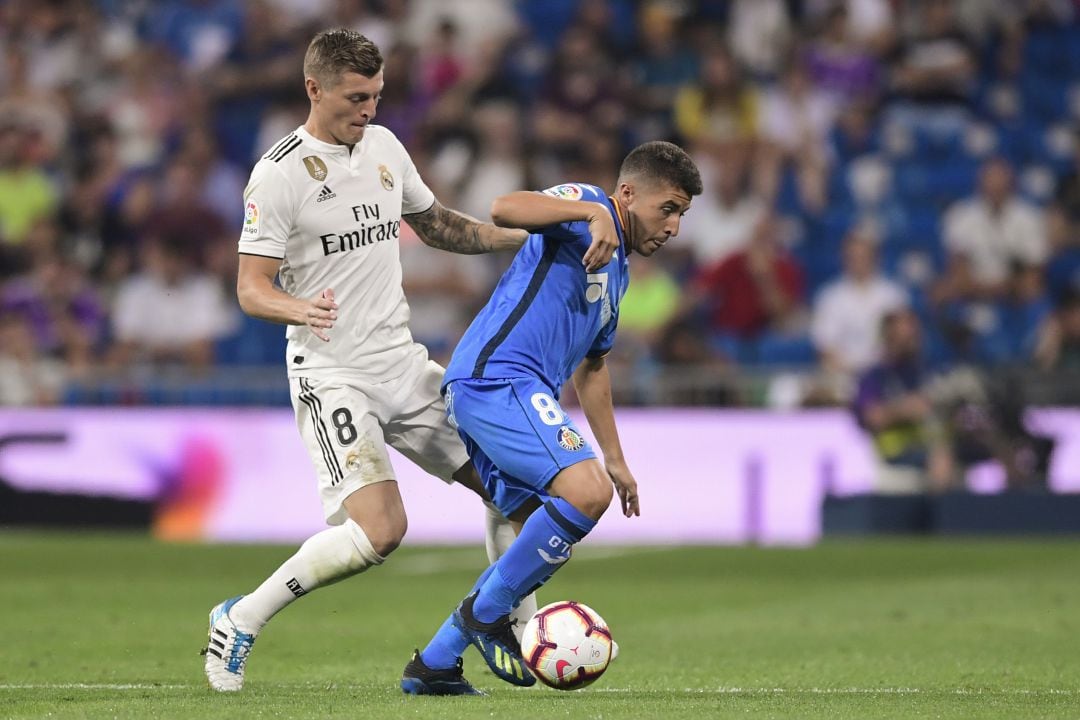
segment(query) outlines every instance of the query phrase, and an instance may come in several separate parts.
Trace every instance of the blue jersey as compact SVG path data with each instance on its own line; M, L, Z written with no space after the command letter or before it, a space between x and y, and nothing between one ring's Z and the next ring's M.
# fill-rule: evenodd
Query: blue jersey
M530 236L500 280L486 306L478 314L459 343L446 370L443 386L457 379L537 377L558 397L561 388L584 358L602 356L610 352L614 339L620 302L629 284L629 270L621 221L611 200L596 186L581 184L563 184L544 192L555 196L603 204L614 217L620 243L617 251L607 265L589 274L581 261L592 240L587 222L581 221L552 226Z

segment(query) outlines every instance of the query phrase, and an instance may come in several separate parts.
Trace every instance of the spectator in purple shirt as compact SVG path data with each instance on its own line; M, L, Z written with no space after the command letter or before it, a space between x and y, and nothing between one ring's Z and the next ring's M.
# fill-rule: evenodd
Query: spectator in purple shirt
M826 15L820 35L808 48L803 59L805 70L817 88L830 94L838 101L847 101L858 98L874 97L880 93L881 73L877 62L873 55L859 46L851 36L846 6L839 4Z
M877 492L891 494L922 492L934 487L941 488L948 484L953 473L954 462L942 427L935 417L933 404L926 388L929 377L921 359L922 348L919 322L913 311L903 308L887 313L881 323L883 354L881 362L867 369L859 378L853 409L857 422L871 435L879 460L875 484Z
M65 361L72 372L77 373L87 369L94 360L105 331L106 310L96 289L92 287L84 272L69 258L46 246L35 257L30 271L0 286L0 310L18 316L27 322L35 340L35 345L42 353Z

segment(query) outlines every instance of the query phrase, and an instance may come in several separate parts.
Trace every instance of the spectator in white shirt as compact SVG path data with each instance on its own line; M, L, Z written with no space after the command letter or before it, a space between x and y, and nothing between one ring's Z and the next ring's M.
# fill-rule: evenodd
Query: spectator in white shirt
M796 173L800 198L806 209L817 211L822 209L827 199L825 178L828 138L837 113L836 104L826 93L813 87L803 62L793 62L785 70L780 83L765 92L761 106L762 153L759 157L758 172L770 178L763 184L772 193L780 181L782 164L790 162Z
M213 343L232 329L236 321L235 313L225 299L225 294L219 281L211 275L196 268L189 254L190 250L175 239L159 240L153 238L145 249L143 270L125 280L118 289L113 310L113 331L115 343L110 354L113 363L124 365L134 361L179 362L197 366L208 366L213 361Z
M846 374L854 373L864 370L879 359L881 322L885 314L908 305L907 294L903 287L880 273L877 261L876 240L867 229L857 228L850 232L845 241L843 253L843 275L824 286L813 305L811 336L824 368Z
M42 353L35 339L31 325L26 319L12 312L0 312L0 407L54 405L59 401L63 387L66 373L63 363Z
M984 165L980 173L978 194L957 203L949 209L944 218L944 243L950 255L949 264L944 276L935 288L934 297L939 302L962 300L994 300L1002 298L1007 292L1010 273L1013 265L1040 266L1045 260L1048 246L1043 211L1014 195L1012 168L1006 160L994 157Z
M686 215L682 222L679 237L681 246L689 250L694 267L703 267L714 264L747 246L755 228L766 215L766 206L759 198L749 192L746 169L736 164L725 164L722 168L714 169L711 180L705 184L706 192L700 197L695 199L694 212Z

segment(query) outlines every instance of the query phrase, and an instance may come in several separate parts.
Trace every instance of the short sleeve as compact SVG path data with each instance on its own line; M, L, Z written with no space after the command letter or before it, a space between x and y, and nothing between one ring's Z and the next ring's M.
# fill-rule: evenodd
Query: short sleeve
M1022 204L1017 206L1016 215L1016 227L1012 238L1015 256L1024 263L1030 265L1039 265L1046 262L1048 253L1048 245L1043 218L1035 208L1026 204Z
M592 185L576 183L564 183L541 191L544 194L565 200L593 202L607 206L606 196L600 188ZM591 241L591 236L588 229L588 223L583 221L574 221L546 227L539 230L542 234L565 242L579 240L584 242L587 247Z
M541 193L562 199L595 202L606 204L606 196L601 189L593 185L578 183L563 183L544 190Z
M244 194L244 217L238 249L240 253L284 259L286 243L291 233L296 210L292 190L283 174L273 161L263 160L256 164Z
M588 229L588 223L581 221L574 221L545 227L538 230L538 232L546 237L551 237L564 243L581 242L587 247L591 239L591 235Z
M616 315L603 327L597 335L592 345L585 355L590 358L596 358L605 356L610 352L614 344L616 333L618 319Z
M142 334L147 322L151 322L150 313L151 304L146 301L147 297L143 289L141 280L137 277L132 277L120 285L113 303L112 314L112 330L115 337L121 341L136 341Z
M838 299L836 286L828 286L822 290L812 310L810 333L813 343L818 350L833 348L837 343L839 331L837 319Z
M405 215L423 212L431 208L435 201L435 195L424 182L404 145L390 131L386 130L397 144L402 158L402 214Z
M968 254L973 250L972 243L972 209L966 202L962 202L947 210L943 222L943 238L944 244L948 251L955 254Z

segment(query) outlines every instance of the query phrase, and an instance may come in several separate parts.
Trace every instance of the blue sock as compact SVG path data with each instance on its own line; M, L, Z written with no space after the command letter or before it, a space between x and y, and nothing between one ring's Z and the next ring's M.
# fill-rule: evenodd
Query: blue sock
M482 622L491 622L510 612L524 596L547 581L569 558L571 546L579 541L592 530L596 522L579 511L563 498L554 498L531 514L524 524L521 532L504 555L494 565L494 570L480 587L473 609L475 617Z
M458 658L463 654L469 643L467 639L453 626L451 614L442 625L425 648L421 653L421 658L425 665L432 669L446 669L454 667ZM494 571L496 565L492 564L479 576L470 593L477 591Z

